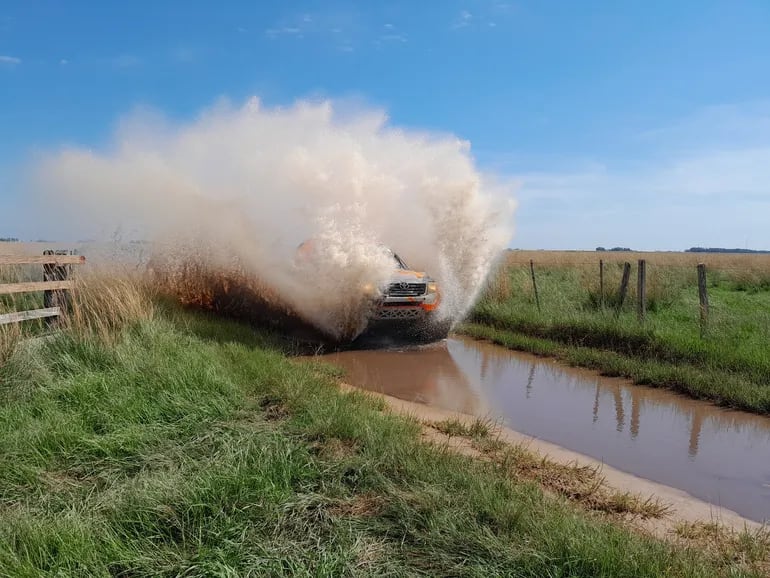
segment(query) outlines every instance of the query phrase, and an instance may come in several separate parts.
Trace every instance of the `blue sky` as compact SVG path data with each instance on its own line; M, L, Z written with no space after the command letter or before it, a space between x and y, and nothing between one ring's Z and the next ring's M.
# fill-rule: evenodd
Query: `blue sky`
M497 0L398 2L242 2L158 1L110 2L2 0L0 14L0 236L44 237L32 219L18 217L25 202L20 172L35 152L69 144L97 148L107 145L118 120L139 105L156 108L173 118L188 119L224 95L237 102L256 94L268 105L288 104L299 98L326 97L385 108L394 125L453 133L470 142L479 167L519 182L514 248L575 248L622 245L643 249L681 249L696 245L770 248L770 2L762 0L648 2Z

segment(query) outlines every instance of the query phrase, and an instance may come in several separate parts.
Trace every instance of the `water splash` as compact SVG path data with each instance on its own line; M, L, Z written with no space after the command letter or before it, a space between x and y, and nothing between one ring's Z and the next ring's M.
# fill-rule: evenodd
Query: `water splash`
M475 168L468 143L450 135L437 135L390 126L381 110L344 111L330 102L299 102L288 108L266 108L254 97L239 107L220 102L190 123L174 123L155 113L138 112L122 120L110 147L100 151L70 147L45 155L34 167L34 184L60 216L72 210L72 231L60 231L80 238L102 236L119 228L155 242L155 250L204 255L213 267L237 263L240 270L256 276L297 311L330 334L341 335L367 316L360 297L361 285L383 285L392 271L392 263L380 246L390 246L414 268L426 271L439 281L443 294L440 316L457 320L471 306L493 262L512 236L511 219L514 207L509 186L493 184ZM322 238L326 247L323 262L311 279L297 273L294 263L296 247L307 238Z

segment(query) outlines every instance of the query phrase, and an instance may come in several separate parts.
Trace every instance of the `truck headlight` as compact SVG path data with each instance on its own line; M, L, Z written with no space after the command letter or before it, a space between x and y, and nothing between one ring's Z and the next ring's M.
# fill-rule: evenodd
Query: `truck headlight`
M361 288L363 293L368 297L372 297L377 295L378 291L377 287L371 283L365 283Z
M429 282L427 285L427 293L436 293L438 292L438 288L436 283L434 282Z

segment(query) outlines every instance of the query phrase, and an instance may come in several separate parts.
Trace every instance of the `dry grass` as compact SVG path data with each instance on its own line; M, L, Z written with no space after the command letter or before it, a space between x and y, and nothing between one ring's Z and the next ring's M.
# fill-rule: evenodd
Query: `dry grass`
M493 430L494 424L489 420L477 418L469 425L458 419L451 418L437 422L430 422L429 426L450 437L462 437L483 439L487 439L490 434Z
M654 252L623 252L557 251L508 251L499 272L528 268L531 259L537 269L553 270L558 269L569 270L579 277L580 286L599 302L599 289L598 272L600 260L604 262L605 296L611 299L619 286L624 262L629 262L633 266L628 298L633 301L636 297L636 262L643 258L647 263L647 299L653 303L663 303L684 286L693 286L696 282L696 265L705 263L710 284L727 280L736 290L770 289L770 254ZM511 287L510 275L500 274L494 275L488 283L486 297L493 301L503 302L510 296L512 291L532 291L528 275L522 270L515 287Z
M15 323L6 325L0 325L0 365L4 364L13 354L19 342L29 333L30 323L24 325ZM42 270L40 266L34 267L22 265L5 265L0 267L0 284L6 284L33 281L38 281L42 279ZM38 295L22 294L0 295L0 314L39 308L42 304L42 300Z
M23 331L20 325L16 324L10 324L8 325L0 325L0 365L2 365L8 361L15 351L18 344L23 337Z
M531 259L535 264L565 266L587 264L598 264L600 259L607 263L633 262L644 258L649 265L691 267L703 262L710 268L717 270L734 269L770 273L770 254L712 253L661 252L567 251L551 251L537 250L533 251L513 250L507 252L504 263L508 265L528 265Z
M371 493L365 493L363 494L354 496L346 500L340 501L330 507L328 511L331 515L342 517L369 517L377 515L385 508L385 500L383 496Z
M707 552L722 563L729 563L762 571L765 575L770 574L770 560L768 560L768 551L770 551L770 530L764 527L754 530L747 529L740 531L731 530L716 522L682 522L675 527L675 535L683 542L688 545L693 545Z
M316 336L317 331L280 298L279 294L260 279L235 262L224 265L214 265L197 256L178 260L156 260L150 264L149 275L154 288L159 294L170 298L187 308L212 312L218 315L289 333L299 330Z
M664 517L671 508L654 498L615 490L607 485L598 468L573 464L562 464L547 459L529 450L525 446L507 444L494 434L496 427L489 420L476 419L470 423L452 418L437 422L425 422L427 426L449 437L466 437L473 448L482 454L509 476L519 480L524 479L532 481L548 491L566 498L589 510L620 516L629 516L643 519Z
M514 289L511 280L511 275L505 274L508 266L503 266L488 277L484 293L487 298L495 302L501 303L507 301L511 296Z
M63 328L83 336L89 335L98 337L106 342L111 342L119 333L120 328L140 321L152 319L155 315L155 301L157 290L146 276L127 272L111 273L104 271L85 275L77 280L76 288L70 294L67 313L60 319Z

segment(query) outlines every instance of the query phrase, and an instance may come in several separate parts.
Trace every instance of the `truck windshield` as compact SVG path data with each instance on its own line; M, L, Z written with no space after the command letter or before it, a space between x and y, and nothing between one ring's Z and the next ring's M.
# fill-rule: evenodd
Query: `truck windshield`
M400 269L408 270L409 268L406 264L397 254L393 253L392 254L394 259L397 265Z

